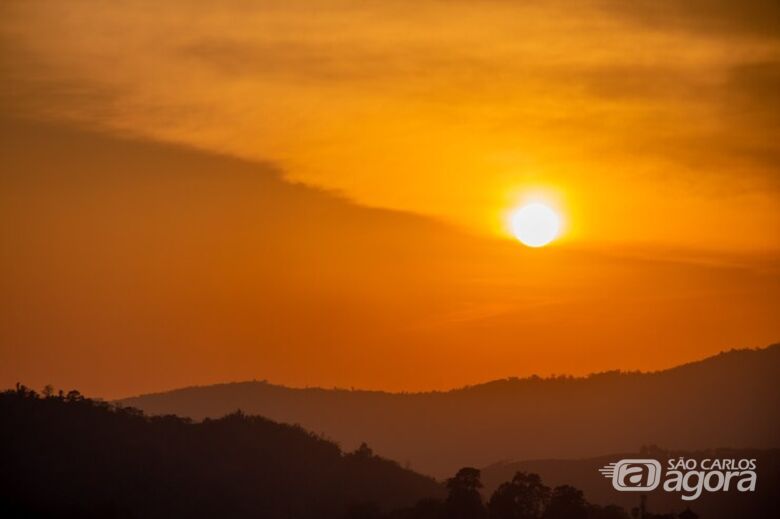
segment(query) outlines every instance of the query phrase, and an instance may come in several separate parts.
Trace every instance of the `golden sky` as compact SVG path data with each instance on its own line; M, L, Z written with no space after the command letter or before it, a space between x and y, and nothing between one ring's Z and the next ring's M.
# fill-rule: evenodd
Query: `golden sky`
M192 383L256 376L290 384L333 384L400 389L443 387L514 374L576 372L617 367L650 369L736 346L760 346L777 339L778 263L780 240L780 8L775 1L451 1L114 1L4 1L0 7L0 110L5 138L3 264L18 277L7 282L0 383L58 381L112 395ZM555 247L532 254L507 235L506 213L528 196L540 196L561 210L566 231ZM172 189L193 168L208 178L191 191ZM120 377L102 365L122 357L132 373ZM269 322L290 324L277 330L256 323L261 308ZM273 190L252 176L273 176ZM65 359L69 347L79 352L71 366ZM219 244L237 252L220 257ZM391 358L395 376L382 372ZM482 357L470 361L478 341ZM159 351L160 367L147 366ZM61 169L55 183L48 168Z

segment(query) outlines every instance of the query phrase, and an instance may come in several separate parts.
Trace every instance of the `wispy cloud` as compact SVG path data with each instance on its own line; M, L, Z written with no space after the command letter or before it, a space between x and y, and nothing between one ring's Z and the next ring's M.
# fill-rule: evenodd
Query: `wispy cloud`
M695 243L703 247L775 248L780 222L778 207L778 59L777 2L620 2L605 0L575 5L555 0L533 4L510 2L245 2L237 0L214 4L183 0L156 6L130 1L109 3L40 1L3 4L0 102L6 111L72 120L162 140L183 143L254 160L270 160L283 164L289 178L341 191L361 203L437 215L482 232L500 232L500 216L518 190L539 185L563 192L573 222L572 240ZM666 225L653 215L660 202L664 207Z

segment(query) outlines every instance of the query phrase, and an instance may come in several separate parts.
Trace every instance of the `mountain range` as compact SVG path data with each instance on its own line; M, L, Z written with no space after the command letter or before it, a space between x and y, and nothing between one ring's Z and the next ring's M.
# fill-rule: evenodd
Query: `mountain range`
M446 478L461 466L485 467L495 463L529 459L574 459L598 456L613 452L633 452L643 445L659 445L672 450L700 450L714 448L744 448L767 449L780 447L780 422L776 411L780 406L780 343L761 349L734 350L658 372L603 372L584 377L512 378L441 392L406 393L320 388L292 388L256 381L187 388L123 399L118 402L153 415L175 414L198 420L221 417L238 409L284 423L296 424L331 439L347 450L366 442L379 453L425 474Z

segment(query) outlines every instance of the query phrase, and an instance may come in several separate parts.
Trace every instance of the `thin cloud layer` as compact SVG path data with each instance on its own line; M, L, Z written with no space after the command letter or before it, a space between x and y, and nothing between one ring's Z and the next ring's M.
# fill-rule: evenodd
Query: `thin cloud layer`
M526 190L544 189L559 195L572 225L566 239L582 243L649 243L709 249L775 250L779 244L777 66L780 55L776 2L597 2L577 4L551 1L530 5L512 2L225 2L218 4L182 1L156 6L130 1L104 4L40 1L4 4L2 20L2 104L6 111L45 118L73 120L100 128L199 147L252 160L278 162L290 179L340 191L361 204L413 211L443 218L480 232L505 235L503 216Z

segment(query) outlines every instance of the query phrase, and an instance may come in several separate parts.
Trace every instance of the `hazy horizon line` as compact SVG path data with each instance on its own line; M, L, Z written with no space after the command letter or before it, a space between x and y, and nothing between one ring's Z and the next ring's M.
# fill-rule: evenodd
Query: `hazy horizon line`
M623 375L649 375L658 374L705 362L725 355L748 352L752 353L766 351L780 346L780 340L761 347L735 347L707 356L655 370L626 370L618 368L599 371L594 371L584 375L574 375L565 373L544 375L534 374L523 376L508 376L450 388L412 391L390 391L390 390L335 386L329 387L313 385L299 386L273 382L266 379L237 380L233 381L218 382L210 384L197 384L132 395L108 400L110 402L120 402L133 399L183 391L233 385L250 384L262 384L279 388L300 391L317 391L363 393L373 393L389 395L403 395L408 396L453 393L501 382L546 381L554 381L563 379L577 381L590 379L595 377L614 374Z

